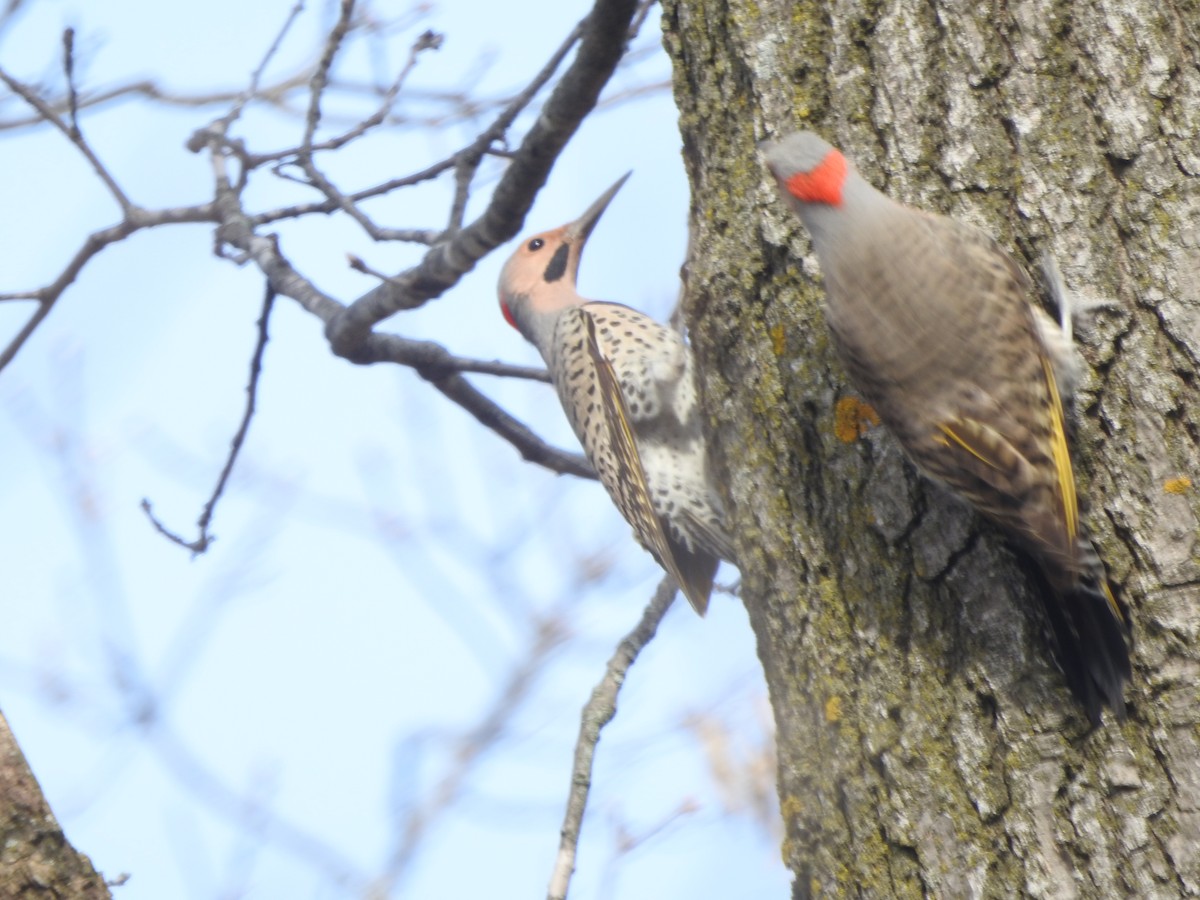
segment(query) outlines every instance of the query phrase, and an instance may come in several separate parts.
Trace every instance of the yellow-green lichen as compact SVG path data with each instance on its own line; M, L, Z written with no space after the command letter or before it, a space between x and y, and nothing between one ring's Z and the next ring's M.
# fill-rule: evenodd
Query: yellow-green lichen
M824 707L825 719L827 724L835 724L841 721L842 715L842 700L840 696L832 696L827 699Z

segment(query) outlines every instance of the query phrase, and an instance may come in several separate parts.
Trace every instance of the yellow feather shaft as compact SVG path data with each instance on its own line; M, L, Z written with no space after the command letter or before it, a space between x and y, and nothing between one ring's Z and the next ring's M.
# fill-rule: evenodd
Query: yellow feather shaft
M970 445L947 424L940 423L938 427L943 433L958 445L979 460L990 467L999 471L1000 467L991 460L986 457ZM945 446L949 446L949 442L941 441Z
M1066 438L1063 409L1052 366L1048 358L1042 356L1042 363L1050 392L1051 446L1062 499L1068 534L1073 541L1076 537L1078 528L1078 506L1073 471Z
M1109 605L1117 619L1123 623L1125 622L1125 618L1107 582L1103 580L1102 585L1103 592Z

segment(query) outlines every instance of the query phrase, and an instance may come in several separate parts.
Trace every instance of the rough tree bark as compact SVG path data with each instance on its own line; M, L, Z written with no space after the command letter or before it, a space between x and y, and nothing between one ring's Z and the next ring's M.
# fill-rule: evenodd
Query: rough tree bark
M1200 894L1200 404L1200 5L1195 0L1007 3L748 0L664 0L664 24L694 205L685 315L698 353L717 457L732 499L747 604L768 678L777 724L785 860L795 873L794 896L1171 897ZM853 157L867 178L897 199L980 224L1033 268L1042 250L1054 252L1072 291L1115 303L1081 337L1091 370L1076 404L1075 457L1081 492L1093 501L1087 518L1132 609L1137 647L1128 721L1091 731L1053 664L1027 577L999 535L953 498L919 478L887 434L864 420L827 341L815 261L803 230L778 201L754 144L801 126L817 130Z
M0 898L36 897L48 900L105 900L111 896L105 881L94 869L88 857L75 850L66 840L12 734L4 717L0 714L0 854Z

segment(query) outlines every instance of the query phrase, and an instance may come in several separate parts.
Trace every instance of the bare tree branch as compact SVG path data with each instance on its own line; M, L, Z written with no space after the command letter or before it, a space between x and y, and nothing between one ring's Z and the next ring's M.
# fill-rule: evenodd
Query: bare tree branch
M258 385L261 374L263 357L268 338L268 325L276 294L275 290L267 283L261 314L257 323L258 337L250 365L249 381L246 388L247 400L242 420L231 442L230 450L211 496L204 506L197 523L199 533L195 540L187 541L169 529L154 515L150 501L144 498L140 504L156 530L174 543L191 551L194 556L205 552L214 538L207 531L216 507L223 492L238 455L244 443L250 423L255 411Z
M327 199L352 218L376 241L404 240L430 243L421 232L383 228L379 226L349 198L342 194L316 166L313 154L318 151L335 150L362 136L385 120L406 78L415 66L420 52L441 47L442 36L430 31L423 32L411 46L408 61L385 94L376 112L343 134L317 145L312 142L321 116L320 98L327 82L328 66L332 64L334 53L345 33L338 30L342 28L349 29L349 15L353 6L352 0L344 0L342 18L330 39L327 49L313 78L313 96L303 140L295 159L304 172L308 183L322 192Z
M503 138L517 117L551 78L583 32L585 23L581 22L568 36L530 83L507 104L495 121L466 148L422 171L355 194L346 195L339 191L318 172L312 162L312 153L330 144L312 144L316 124L322 115L319 103L320 94L314 93L308 114L304 139L298 148L266 154L239 154L244 166L250 169L267 161L295 157L305 171L308 183L322 191L326 198L323 203L303 205L256 216L255 222L272 221L307 212L323 212L344 211L358 222L374 240L400 240L434 245L460 230L471 183L484 155L495 152L491 146ZM446 231L384 229L376 225L354 203L358 200L387 193L395 188L417 183L437 176L451 168L455 169L456 192ZM410 63L402 74L403 79L421 50L435 48L440 45L440 37L427 32L419 37L410 54ZM341 140L338 146L364 133L381 113L386 115L390 99L385 93L384 104L376 114L351 129L347 140ZM323 58L332 61L333 43L328 43ZM314 84L324 89L329 80L314 76ZM402 275L385 281L403 287Z
M75 33L73 28L67 27L63 33L63 66L67 89L67 101L70 125L70 133L75 136L79 136L80 132L78 124L78 100L76 86L74 82L74 41Z
M452 356L436 344L408 340L394 335L370 334L356 362L364 363L391 361L410 365L446 395L464 407L479 421L513 444L525 459L537 462L557 472L595 478L592 468L582 456L566 453L547 444L496 404L481 394L450 367ZM218 151L211 155L218 187L217 206L223 210L223 223L218 229L218 240L240 249L265 273L278 292L294 299L307 310L328 323L344 308L338 301L322 292L298 272L282 254L275 238L256 235L243 215L225 169L225 157ZM214 134L209 139L218 146L222 139L220 134Z
M305 119L305 129L301 147L302 156L311 157L313 139L321 117L321 99L328 82L329 72L337 53L350 30L353 10L355 0L341 0L338 20L327 36L322 53L310 81L310 103Z
M280 48L287 35L303 10L303 0L298 0L291 9L271 44L264 54L258 65L252 73L248 87L234 98L234 102L223 119L226 129L239 118L249 102L259 96L259 89L263 73Z
M431 361L428 365L434 368L441 366L448 372L482 374L501 377L550 383L550 376L545 368L520 366L501 362L460 357L450 354L439 345L432 342L414 341L405 340L407 347L405 354L428 355Z
M343 195L345 200L354 201L385 195L398 188L410 186L431 180L455 166L454 157L440 161L413 174L391 180L355 193ZM248 224L254 226L315 213L332 213L342 208L341 199L328 199L320 202L296 205L247 216ZM442 238L443 232L432 230L411 230L406 236L395 239L430 244ZM293 155L295 150L288 150L277 154L247 155L243 163L252 167L260 161L269 161L279 157Z
M644 647L651 641L677 593L677 585L666 575L660 582L639 623L623 638L607 665L605 673L583 709L579 737L576 744L570 791L561 834L560 847L551 876L547 900L565 900L574 870L578 842L590 787L594 755L601 731L615 716L618 695L627 673Z
M472 414L480 423L499 434L519 450L523 459L540 465L560 474L570 474L579 477L595 479L596 475L589 462L582 455L569 453L557 449L545 443L524 425L475 389L461 375L453 375L445 378L429 379L439 391Z
M630 36L631 38L638 33L649 15L650 10L657 4L658 0L639 0L637 7L629 27Z
M246 94L247 98L258 97L262 78L267 67L278 52L287 35L302 12L304 8L303 0L298 0L289 11L288 15L272 43L264 54L259 66L252 72L249 86Z
M637 6L635 0L597 0L585 25L575 61L564 74L501 179L484 214L445 243L434 247L419 265L402 274L399 283L382 284L353 303L326 329L335 352L353 361L371 327L399 310L416 308L454 285L483 255L513 237L523 225L524 218L555 160L584 117L593 109L600 94L625 50L629 26Z
M386 127L410 129L440 129L475 120L495 110L509 107L515 95L500 95L492 97L472 97L468 92L411 88L403 94L408 100L443 105L446 111L420 115L411 115L392 109L381 124ZM141 98L170 106L186 108L220 107L237 101L246 95L245 90L230 90L191 94L173 92L150 80L141 80L91 93L81 92L77 101L77 110L95 110L118 101ZM312 70L308 67L257 90L253 96L254 101L273 107L284 114L302 115L305 109L291 103L290 98L310 82ZM669 90L670 81L657 81L614 93L596 104L598 109L608 109L628 99ZM381 96L383 92L373 85L346 79L330 79L327 91L350 97ZM46 122L40 114L0 119L0 132L36 127ZM328 112L321 119L327 123L353 125L357 118L341 112ZM67 112L68 102L65 97L48 101L51 108L60 113ZM273 154L276 158L295 154L293 148ZM326 149L317 141L313 149Z
M78 91L72 101L69 84L63 95L46 98L49 107L60 115L69 113L73 102L76 110L97 109L119 101L138 98L168 106L198 108L231 104L244 105L251 100L271 106L284 113L304 117L309 104L293 102L301 89L310 88L315 64L307 64L263 87L261 81L267 65L274 56L304 7L300 0L289 12L287 19L252 77L249 89L208 91L196 93L174 91L151 79L143 79L89 92L85 90ZM474 96L467 91L430 88L407 89L404 94L409 100L444 107L444 111L415 115L389 110L382 124L389 127L430 129L443 128L478 119L492 111L509 107L519 95ZM347 78L328 78L326 91L353 97L370 96L383 97L387 90L379 84ZM370 17L354 22L354 32L362 31L370 36L411 28L425 13L418 5L413 13L383 27ZM669 82L659 82L620 92L605 99L598 107L607 108L627 98L669 89ZM35 115L0 118L0 132L39 126L47 121L43 115ZM621 68L637 64L648 53L660 51L657 41L629 51L620 63ZM638 32L649 10L658 0L642 0L630 31L632 36ZM322 121L351 124L356 120L344 113L332 112L322 114ZM0 33L10 19L10 13L0 13ZM276 154L276 158L295 155L293 148ZM317 143L313 149L328 149Z
M112 176L94 153L78 128L68 125L32 88L0 69L0 77L11 90L23 98L28 104L36 109L43 119L61 131L68 139L86 158L95 172L111 193L123 212L127 213L132 209L133 205ZM72 101L67 107L74 118L75 106Z
M99 108L115 101L139 97L173 106L192 108L219 106L237 102L245 96L245 90L207 92L199 94L183 94L170 91L150 80L140 80L99 91L81 94L77 100L77 110ZM308 68L259 90L255 99L277 107L285 107L286 97L307 83L312 73ZM0 131L9 131L41 125L47 121L43 115L37 115L0 120ZM68 111L68 101L65 97L47 102L56 113Z
M323 191L326 201L249 216L240 201L250 170L280 155L251 155L227 134L244 104L254 96L263 71L297 15L297 4L253 75L249 89L238 96L228 114L194 135L188 146L210 149L216 187L212 204L148 214L131 203L88 146L38 94L0 71L9 86L61 131L86 155L126 212L123 223L91 236L58 282L38 291L0 295L0 299L34 299L39 304L27 323L0 356L0 369L13 358L87 260L107 245L143 227L175 221L219 221L216 237L218 252L235 247L237 262L254 261L277 292L290 296L324 321L334 351L357 363L389 361L410 366L480 421L517 447L523 457L559 472L595 477L584 457L552 448L465 380L464 371L542 380L541 371L457 358L436 344L370 334L370 325L389 313L368 298L418 297L395 308L411 308L438 294L469 270L479 257L515 233L554 160L583 117L595 106L598 95L622 56L637 3L632 0L598 0L590 16L573 31L534 79L469 147L423 171L355 194L343 195L319 173L311 159L320 146L313 141L321 116L320 99L336 54L353 26L353 1L343 0L337 26L330 33L311 81L312 100L298 156L309 182ZM434 177L452 167L456 169L456 194L447 226L452 239L433 247L418 267L391 279L349 307L320 292L284 258L274 237L255 234L255 228L268 222L315 212L343 211L357 220L372 237L434 243L437 231L380 229L354 206L359 200ZM498 185L487 212L473 224L459 229L473 177L481 161L552 76L576 42L580 43L576 59L562 77ZM332 150L360 136L384 118L418 53L436 45L436 37L426 33L417 38L406 64L376 113L328 144ZM178 541L200 553L208 540L203 526L198 541ZM344 323L371 321L350 340ZM229 159L241 163L237 177L230 177Z
M317 152L325 152L337 150L363 135L369 130L384 123L390 114L401 89L417 63L419 55L424 51L439 49L445 39L441 34L428 30L418 36L410 48L409 55L405 65L381 98L381 103L376 112L344 133L320 142L313 143L312 136L306 135L306 142L299 151L308 157ZM286 153L255 157L256 160L265 160L290 155L298 151L290 151Z
M593 479L597 477L586 457L557 449L543 441L523 424L473 387L460 373L466 371L482 371L486 364L475 361L457 359L437 343L407 339L392 335L370 334L364 349L364 362L397 362L409 366L446 396L465 409L483 425L507 440L520 452L523 459L540 465L558 473ZM512 370L502 367L486 374L500 374L549 381L549 376L538 370Z
M23 300L35 300L39 304L31 317L0 354L0 372L6 367L49 313L68 286L73 283L86 264L107 246L120 241L143 229L166 224L191 223L216 221L214 207L210 204L153 211L134 207L127 208L125 217L120 223L90 234L55 281L45 287L31 291L0 293L0 301Z

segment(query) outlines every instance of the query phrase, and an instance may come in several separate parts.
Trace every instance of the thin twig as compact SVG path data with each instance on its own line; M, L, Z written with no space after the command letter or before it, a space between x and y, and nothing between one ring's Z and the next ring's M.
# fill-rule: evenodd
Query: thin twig
M389 126L427 129L453 126L465 120L473 120L489 111L509 104L513 98L506 96L473 99L458 91L414 89L405 92L409 99L446 106L446 112L423 115L403 115L393 111L384 122ZM80 95L78 109L88 109L135 97L170 106L198 108L236 103L246 96L246 89L187 94L170 91L152 80L140 80ZM304 110L292 105L289 100L295 91L310 84L313 66L307 65L294 73L258 89L255 99L288 114L301 114ZM326 93L336 92L355 97L382 95L376 86L343 79L330 79ZM16 130L41 124L46 120L39 115L0 120L0 131ZM351 124L358 119L344 113L330 113L321 117L323 121ZM49 100L50 107L59 113L67 111L66 97ZM292 156L296 148L281 152L278 156ZM320 143L314 143L314 149L320 149Z
M11 76L0 68L0 78L15 93L19 95L45 119L59 129L85 157L124 212L128 213L133 205L107 169L100 161L77 128L72 128L29 86Z
M655 82L647 82L624 90L612 92L604 97L597 105L597 110L605 110L619 106L629 101L644 97L651 96L655 94L668 92L673 84L668 80Z
M76 100L77 110L89 109L136 97L170 106L197 108L243 102L252 99L270 105L287 114L302 115L307 109L290 103L295 91L310 84L314 66L308 64L264 87L258 83L269 59L274 55L302 3L297 4L252 78L252 91L245 89L191 93L171 91L151 79L138 80L91 92L81 92ZM477 119L493 110L509 107L517 97L510 95L472 97L462 91L411 87L404 93L410 100L444 106L445 112L413 115L391 111L383 124L391 127L421 129L446 128ZM384 92L378 85L349 78L330 78L325 93L337 92L351 96L382 96ZM607 96L597 108L608 108L620 100L669 89L668 81ZM40 115L0 119L0 131L15 130L36 126L48 121ZM649 52L660 52L655 44L632 49L620 63L622 69L637 63ZM322 121L352 125L357 119L347 114L332 112L322 114ZM68 97L55 97L46 102L59 115L69 111ZM276 158L295 156L296 147L272 155ZM321 143L314 143L313 150L321 149ZM0 16L0 30L5 21Z
M246 93L249 99L255 97L258 93L265 70L280 48L286 36L304 9L304 0L298 0L289 12L287 18L256 68L252 73L250 83Z
M298 0L290 10L283 24L252 74L248 86L234 98L234 102L221 121L226 131L233 123L239 119L247 104L258 96L263 73L280 48L288 33L303 11L304 5L303 0ZM295 86L302 82L298 76L291 86Z
M596 686L582 712L579 737L576 743L570 790L561 835L560 847L549 883L548 900L565 900L574 870L580 831L590 789L594 755L601 731L615 716L618 695L627 673L644 647L651 641L677 593L677 587L669 576L664 576L638 624L622 640L608 662L604 676Z
M593 479L597 477L593 468L582 455L565 452L547 444L522 423L477 390L461 374L430 380L440 392L468 411L482 424L510 442L520 453L522 458L558 473Z
M75 32L73 28L67 27L63 33L63 65L68 94L67 99L70 124L70 133L74 139L80 136L78 121L78 99L76 87L74 80L74 42Z
M342 134L318 143L310 142L302 148L309 155L319 151L329 151L336 150L362 136L368 131L386 121L405 82L415 67L420 54L425 51L439 49L444 41L444 36L428 29L418 36L410 48L408 59L395 79L383 95L380 105L374 113Z
M637 11L635 13L629 29L629 38L631 41L637 36L649 15L651 8L657 4L658 0L640 0Z
M0 372L7 366L53 308L53 302L41 300L31 316L0 354Z
M301 156L311 156L313 139L321 117L321 100L328 81L330 69L343 41L350 30L355 0L341 0L339 17L334 27L329 33L321 56L310 80L310 103L305 119L305 129L301 147Z
M231 102L235 103L245 96L245 89L234 91L218 91L196 94L185 94L168 91L152 80L141 80L82 95L78 98L77 105L79 109L88 109L136 96L168 105L192 108L223 105ZM306 68L259 91L258 98L279 107L284 106L286 94L308 83L312 71ZM42 115L0 120L0 131L14 130L37 125L46 121ZM49 105L56 113L67 110L68 104L66 98L49 101Z
M464 153L459 155L455 168L455 192L449 215L446 234L450 236L456 235L462 228L466 209L470 196L470 190L472 182L482 159L483 153L468 154Z
M550 383L550 376L546 368L519 366L498 361L482 360L448 355L446 361L448 369L458 373L484 374L499 377Z
M168 224L208 222L215 221L215 209L210 203L193 207L184 207L152 211L136 208L127 209L125 219L116 225L90 234L54 282L34 291L13 292L0 294L0 302L11 300L37 300L39 305L26 324L0 353L0 372L6 367L53 308L65 290L73 283L87 263L107 246L122 240L142 229Z
M384 195L398 188L406 187L432 180L455 165L455 157L452 156L416 172L346 196L352 202ZM337 200L327 199L320 202L295 205L248 216L249 225L254 226L315 213L331 213L341 208ZM424 235L430 244L441 237L442 231L413 231L413 235ZM274 153L258 156L252 155L247 157L247 164L253 164L256 160L274 158ZM286 155L293 155L295 151L287 151ZM412 240L422 240L414 236Z
M141 505L147 516L158 531L173 542L189 550L195 555L205 552L215 538L208 531L216 506L224 490L247 434L256 406L256 399L265 348L269 338L268 331L269 320L277 291L267 282L262 310L257 323L258 338L250 365L250 377L246 388L247 398L245 410L240 425L231 442L231 446L224 465L212 494L206 503L197 522L199 533L194 541L187 541L164 526L154 515L149 499L143 499Z
M328 71L319 66L313 80L313 100L303 141L296 155L296 160L305 173L307 183L321 191L329 200L358 223L374 241L421 241L421 233L410 230L395 230L379 226L349 198L338 189L316 165L314 157L313 131L320 116L319 91L323 90ZM423 51L440 48L443 37L427 29L411 46L407 62L384 95L382 102L376 112L345 133L322 143L322 149L336 150L362 136L385 120L393 105L403 84L415 66L419 56ZM343 5L344 15L349 16L351 2ZM332 51L327 56L332 63Z

